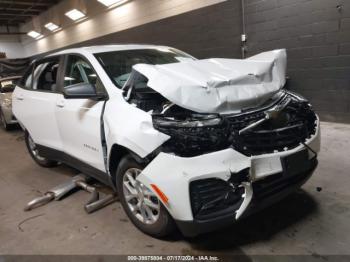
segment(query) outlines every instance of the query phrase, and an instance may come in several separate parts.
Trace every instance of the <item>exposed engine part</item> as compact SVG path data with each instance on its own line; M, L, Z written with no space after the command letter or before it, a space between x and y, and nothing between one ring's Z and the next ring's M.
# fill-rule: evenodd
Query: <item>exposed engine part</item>
M248 156L288 150L296 147L314 134L316 129L316 116L308 102L292 93L280 92L274 96L274 102L266 101L267 106L262 105L260 110L246 109L241 113L232 115L207 114L197 113L174 104L152 89L147 86L148 78L134 70L131 76L123 89L127 92L126 99L139 108L152 114L154 128L172 137L162 145L162 151L175 153L180 156L189 157L225 149L231 147Z
M158 93L152 89L147 86L148 79L144 76L136 71L133 71L125 84L122 89L125 95L125 100L130 102L130 103L135 105L142 110L147 112L150 111L160 113L165 109L163 107L168 104L169 104L168 100Z
M225 149L231 147L240 152L248 156L281 151L289 150L296 147L314 134L316 129L316 121L317 119L308 102L299 100L291 95L286 94L270 109L244 113L239 115L226 115L216 116L210 115L212 118L209 124L207 115L198 114L188 111L177 114L173 113L171 118L169 112L165 115L153 114L153 122L156 129L172 137L162 145L165 152L173 152L178 155L183 156L193 156ZM217 119L214 125L213 119Z

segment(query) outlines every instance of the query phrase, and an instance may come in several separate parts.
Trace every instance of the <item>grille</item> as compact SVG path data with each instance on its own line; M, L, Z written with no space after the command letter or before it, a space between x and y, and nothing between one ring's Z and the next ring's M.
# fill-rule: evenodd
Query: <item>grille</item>
M281 151L288 150L296 147L314 134L316 130L316 116L307 103L291 100L287 106L280 112L277 118L267 120L266 122L242 134L239 134L239 130L265 117L264 111L226 119L230 122L233 132L232 146L238 151L248 156Z
M280 151L289 150L296 147L314 134L316 130L316 116L307 102L302 102L295 99L291 95L286 95L274 106L286 105L277 116L264 122L264 123L240 135L239 131L253 123L265 118L265 112L269 108L255 112L238 115L230 115L222 116L222 122L216 126L190 127L179 127L175 126L171 127L163 127L154 123L154 127L161 132L169 135L171 138L162 145L163 152L173 152L180 156L187 157L195 156L220 150L226 149L231 147L247 156L257 155L276 152Z
M215 178L209 178L207 179L197 180L190 183L190 193L192 210L194 218L201 220L208 219L223 215L230 213L234 214L235 211L239 208L243 201L242 195L244 192L244 187L233 187L227 182L223 180Z

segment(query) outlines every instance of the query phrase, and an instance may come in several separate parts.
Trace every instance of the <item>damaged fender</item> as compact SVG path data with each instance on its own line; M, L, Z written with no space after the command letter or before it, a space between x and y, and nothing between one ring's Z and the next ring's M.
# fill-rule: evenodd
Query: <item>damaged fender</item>
M107 155L110 155L110 151L114 144L117 144L126 148L137 154L139 157L143 158L153 151L170 138L169 136L160 132L153 128L152 119L151 115L125 102L122 96L118 97L110 98L110 99L105 108L104 121L105 134L108 150Z

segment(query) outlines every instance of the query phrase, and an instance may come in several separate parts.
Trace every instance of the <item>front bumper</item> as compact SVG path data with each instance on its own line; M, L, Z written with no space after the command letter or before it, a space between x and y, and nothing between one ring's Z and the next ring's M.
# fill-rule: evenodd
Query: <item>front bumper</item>
M250 204L241 217L242 218L248 216L261 210L281 200L290 194L294 192L299 188L312 176L313 172L316 168L318 163L316 158L309 161L312 161L312 168L306 172L300 174L290 181L287 180L283 181L279 181L278 185L274 189L274 193L268 195L263 197L254 196ZM237 221L234 218L233 214L227 214L222 216L211 219L205 220L197 220L187 221L175 220L178 227L183 234L188 237L192 237L200 234L208 232L230 225Z
M293 155L301 151L305 150L305 146L301 144L297 147L286 151L248 157L230 148L228 149L198 156L186 158L164 153L160 153L142 172L137 179L151 189L151 184L157 185L168 198L168 202L163 204L177 223L180 229L184 235L191 236L220 227L224 225L231 224L240 218L259 209L259 208L277 200L299 187L310 177L317 165L317 161L313 152L308 149L308 157L311 164L309 169L302 174L297 174L293 177L299 178L295 181L284 181L284 184L280 190L275 190L278 186L272 186L272 191L276 192L264 197L263 201L257 198L258 189L256 185L264 183L268 178L275 177L283 173L282 158ZM216 217L204 220L199 220L194 217L191 203L190 184L194 181L212 178L216 178L220 180L227 181L236 175L240 174L244 170L249 170L249 179L241 183L245 190L242 196L243 200L234 212L223 214L221 213ZM320 136L319 121L317 121L316 133L304 143L315 152L320 151Z

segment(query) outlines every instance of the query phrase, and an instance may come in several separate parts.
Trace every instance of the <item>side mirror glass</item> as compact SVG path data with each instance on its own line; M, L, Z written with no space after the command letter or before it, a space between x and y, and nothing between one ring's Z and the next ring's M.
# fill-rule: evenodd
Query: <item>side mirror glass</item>
M67 99L102 99L106 97L103 95L97 94L97 92L95 86L89 83L80 83L78 84L66 87L65 88L63 92L64 97Z

